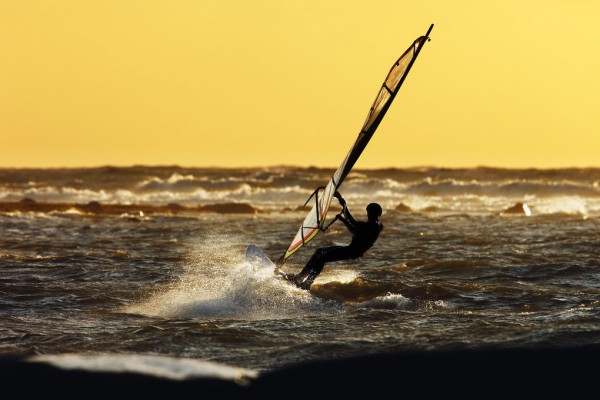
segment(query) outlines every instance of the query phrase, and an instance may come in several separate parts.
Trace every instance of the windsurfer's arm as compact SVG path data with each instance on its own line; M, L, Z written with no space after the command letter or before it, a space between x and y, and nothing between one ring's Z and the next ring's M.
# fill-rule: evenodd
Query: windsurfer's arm
M340 214L339 215L340 219L344 219L341 217L345 217L348 221L344 222L348 222L353 225L356 225L356 221L350 213L347 208L345 199L342 196L337 190L334 195L338 200L340 205L342 206L342 210Z
M346 202L344 198L342 196L337 190L334 194L335 195L333 196L337 198L340 205L345 209L346 207Z
M334 194L334 197L336 197L342 207L342 211L335 217L342 221L350 232L355 233L357 229L357 223L356 221L348 210L345 199L342 196L337 190Z
M357 226L357 222L351 214L348 209L349 208L344 207L342 213L346 220L347 218L348 223L355 227Z
M345 219L341 212L340 214L337 215L337 219L341 220L349 231L354 234L357 230L356 221L350 216L352 219L350 220L346 218Z

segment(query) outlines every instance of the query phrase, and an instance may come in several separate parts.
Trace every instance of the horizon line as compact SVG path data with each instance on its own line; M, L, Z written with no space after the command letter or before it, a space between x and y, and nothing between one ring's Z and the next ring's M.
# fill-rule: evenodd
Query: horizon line
M66 170L85 169L120 168L149 168L216 169L230 170L241 169L274 169L278 168L293 169L329 169L334 170L338 167L330 166L325 166L309 165L303 166L292 164L285 164L233 166L205 165L188 165L160 163L154 164L141 163L123 164L116 164L106 163L106 164L71 166L6 166L0 165L0 170L55 170L62 169ZM432 165L422 164L424 165L404 166L368 167L361 167L355 166L354 170L394 170L437 169L455 170L472 169L492 169L515 170L556 170L579 169L600 169L600 165L596 166L546 166L542 167L536 166L511 166L489 165L482 164L473 166L454 166Z

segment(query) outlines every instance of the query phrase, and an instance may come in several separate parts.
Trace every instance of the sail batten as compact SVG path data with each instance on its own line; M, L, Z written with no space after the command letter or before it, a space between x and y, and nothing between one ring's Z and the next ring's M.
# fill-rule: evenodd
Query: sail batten
M357 138L344 160L335 172L319 196L318 189L312 194L316 199L315 204L309 212L288 248L276 264L281 265L297 251L320 232L326 229L327 214L335 193L339 188L360 156L385 115L416 59L423 45L428 39L434 24L432 24L425 35L416 39L393 65L378 92Z

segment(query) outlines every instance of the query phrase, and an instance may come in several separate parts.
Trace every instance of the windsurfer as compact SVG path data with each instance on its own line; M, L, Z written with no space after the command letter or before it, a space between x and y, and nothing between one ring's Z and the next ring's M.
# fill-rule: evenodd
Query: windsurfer
M342 221L347 228L352 234L352 239L350 244L345 246L333 246L318 248L302 270L298 275L288 275L287 278L293 282L296 286L302 289L308 290L316 278L321 272L325 263L358 258L363 256L363 254L373 246L383 228L383 224L378 220L382 213L382 207L376 203L369 203L366 208L368 221L356 221L349 211L343 198L340 193L336 191L335 196L342 207L342 212L335 217Z

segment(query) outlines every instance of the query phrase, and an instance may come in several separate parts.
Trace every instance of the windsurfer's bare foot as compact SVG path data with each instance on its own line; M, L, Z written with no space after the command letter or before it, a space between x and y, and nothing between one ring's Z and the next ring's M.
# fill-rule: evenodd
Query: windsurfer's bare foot
M306 280L304 282L298 283L297 282L295 283L298 288L309 291L311 284L313 283Z
M294 274L286 274L285 277L286 280L291 281L295 281L296 277L296 275Z
M286 280L293 282L295 282L296 276L295 274L288 274L281 270L282 269L277 269L277 273L283 278Z
M296 278L299 277L295 274L287 274L283 272L281 272L281 276L295 286L301 289L305 290L309 290L310 286L311 286L311 282L305 280L301 282Z

